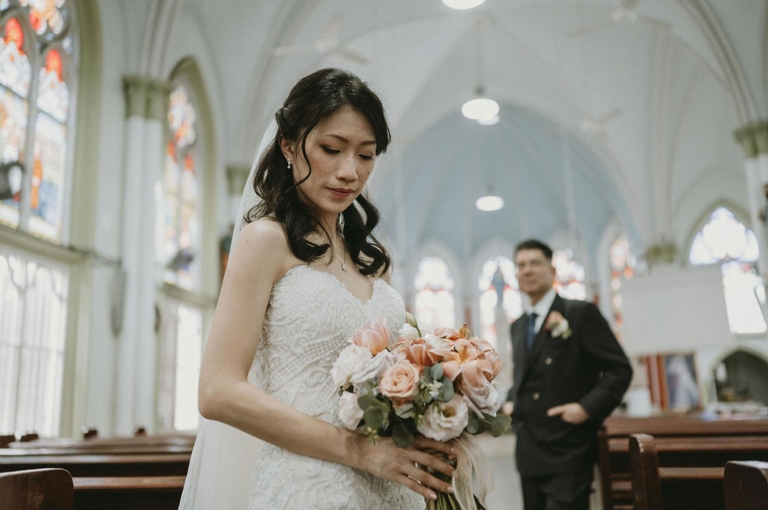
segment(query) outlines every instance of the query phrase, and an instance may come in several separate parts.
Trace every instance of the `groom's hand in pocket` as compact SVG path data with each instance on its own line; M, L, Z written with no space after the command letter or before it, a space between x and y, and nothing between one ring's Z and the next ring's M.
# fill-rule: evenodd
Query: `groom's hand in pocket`
M589 419L589 415L585 409L579 404L574 402L565 404L551 408L547 411L547 415L551 417L560 416L563 421L576 425L580 424Z

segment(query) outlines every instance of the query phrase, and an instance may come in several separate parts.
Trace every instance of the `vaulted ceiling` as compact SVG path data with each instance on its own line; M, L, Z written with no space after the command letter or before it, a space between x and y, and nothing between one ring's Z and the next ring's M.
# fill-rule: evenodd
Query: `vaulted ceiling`
M446 248L457 262L469 264L490 244L510 245L530 235L573 247L588 267L595 265L607 232L625 232L638 252L659 242L675 242L682 250L691 230L711 205L723 201L746 207L744 157L733 138L733 130L766 117L765 54L766 1L760 0L489 0L475 9L456 12L437 0L284 0L185 0L154 8L147 2L123 2L121 7L128 16L155 16L145 26L144 38L164 23L172 28L164 43L146 43L158 56L135 55L137 69L157 61L157 74L168 73L178 57L191 53L199 60L216 115L219 155L223 165L249 165L262 132L292 84L307 72L326 66L344 67L360 75L383 96L395 142L379 163L369 191L384 215L381 233L404 261L428 244ZM473 97L478 86L502 105L499 124L482 126L460 115L461 104ZM489 188L505 200L504 208L496 212L477 211L473 202ZM338 29L338 41L323 46L323 37Z

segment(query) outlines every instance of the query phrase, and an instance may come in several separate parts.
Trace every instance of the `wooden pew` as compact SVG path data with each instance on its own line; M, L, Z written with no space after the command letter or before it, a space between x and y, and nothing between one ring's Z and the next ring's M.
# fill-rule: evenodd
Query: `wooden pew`
M724 467L659 467L658 451L653 437L644 433L630 436L630 462L634 510L673 510L690 508L700 510L725 510L723 483L724 477Z
M10 455L5 450L0 457L0 472L5 472L56 467L66 469L75 477L151 476L186 476L191 453L127 453L118 454L108 453L74 453L36 454L22 451L15 455Z
M768 419L719 419L703 415L673 415L643 418L609 417L598 433L599 460L598 467L604 510L632 509L632 491L629 468L629 439L630 434L647 433L655 437L659 451L660 466L723 466L727 460L756 460L754 456L749 454L749 443L764 452L765 448L757 437L768 437ZM762 453L760 459L768 460L768 454ZM674 438L686 440L674 445ZM743 441L746 446L740 446L741 438L750 437ZM690 438L694 442L686 443ZM697 444L696 437L701 438Z
M725 464L725 504L726 510L765 510L768 506L768 463L756 461L733 461Z
M39 469L0 474L0 508L11 510L72 510L74 501L73 482L69 473L62 469Z
M157 447L159 451L164 447L175 447L180 450L191 451L195 441L195 436L190 434L159 434L155 435L146 435L127 437L104 437L92 436L86 439L52 438L40 438L35 440L24 442L17 441L9 443L6 447L14 449L52 449L105 450L110 448L123 449L135 447Z
M74 510L178 510L185 476L159 476L156 477L74 477Z

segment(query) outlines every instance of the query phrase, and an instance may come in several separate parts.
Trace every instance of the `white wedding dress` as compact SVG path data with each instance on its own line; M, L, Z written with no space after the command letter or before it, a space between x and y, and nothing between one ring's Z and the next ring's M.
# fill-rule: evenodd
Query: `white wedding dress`
M403 299L383 280L374 278L372 296L365 302L358 300L334 275L303 265L290 269L273 287L262 335L248 380L277 399L311 416L341 426L337 410L338 394L330 375L333 364L355 330L374 318L386 318L394 341L405 319ZM267 443L261 443L249 472L242 472L236 476L248 477L247 510L306 509L394 510L425 509L425 499L403 486L342 465L293 453ZM222 503L201 491L206 484L205 479L193 484L198 490L186 486L181 508L215 510ZM193 453L189 476L202 477L199 464L206 461ZM204 506L196 500L196 495L208 501ZM221 473L211 473L211 477L222 479ZM222 464L227 465L227 459L217 459Z

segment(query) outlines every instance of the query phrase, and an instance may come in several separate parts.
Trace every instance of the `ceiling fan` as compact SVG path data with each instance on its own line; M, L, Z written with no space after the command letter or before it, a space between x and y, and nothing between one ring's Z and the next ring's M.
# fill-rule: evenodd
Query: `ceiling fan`
M636 7L639 0L622 0L621 5L611 12L611 20L601 23L576 29L567 33L567 37L578 37L599 31L621 23L626 24L631 24L636 22L638 18Z
M334 14L329 23L323 36L313 42L308 44L276 47L274 51L274 55L286 55L291 54L314 53L323 56L333 53L357 62L363 64L368 63L368 58L358 53L352 51L344 47L340 43L339 39L341 27L345 19L339 14Z

